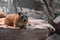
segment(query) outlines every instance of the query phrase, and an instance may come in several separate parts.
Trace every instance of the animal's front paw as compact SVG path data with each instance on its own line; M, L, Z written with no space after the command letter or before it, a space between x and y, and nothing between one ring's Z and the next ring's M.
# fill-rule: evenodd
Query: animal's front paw
M16 29L20 29L20 27L11 27L9 28Z

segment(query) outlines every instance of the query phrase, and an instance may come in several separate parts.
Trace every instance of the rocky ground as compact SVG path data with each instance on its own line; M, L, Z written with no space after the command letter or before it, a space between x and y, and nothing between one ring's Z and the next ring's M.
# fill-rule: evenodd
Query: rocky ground
M32 14L33 12L31 14L31 16L29 18L31 26L28 26L28 28L27 29L18 29L16 30L16 29L12 29L12 28L10 28L10 26L7 27L6 25L1 25L4 24L4 18L2 18L0 19L0 23L1 24L0 27L2 27L2 28L0 28L0 40L59 40L60 39L60 36L58 34L54 34L48 37L49 33L52 32L50 31L51 29L56 30L51 26L47 22L47 21L44 20L36 21L37 19L40 19L40 18L43 19L43 18L41 18L42 15L41 16L39 14L36 14L36 13L35 14ZM33 21L31 21L33 19ZM33 16L33 15L35 15ZM38 18L36 19L36 18ZM34 24L32 25L32 24ZM30 15L30 14L29 15ZM39 16L38 15L39 15ZM31 19L31 20L30 19ZM29 30L30 29L30 30ZM33 30L32 30L33 29Z
M31 26L27 26L29 27L26 29L14 29L9 26L5 26L4 23L4 18L1 18L0 21L1 19L0 23L1 21L0 30L0 40L46 40L46 39L48 36L50 32L50 30L53 30L51 29L56 30L51 26L45 21L43 20L37 20L33 19L35 20L30 20L30 22ZM34 25L32 25L32 24L33 24ZM42 24L43 24L43 25L42 26Z

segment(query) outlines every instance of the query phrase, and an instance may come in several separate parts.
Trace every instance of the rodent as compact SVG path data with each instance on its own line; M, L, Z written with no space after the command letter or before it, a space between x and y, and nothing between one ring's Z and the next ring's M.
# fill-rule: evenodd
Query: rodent
M15 30L15 28L25 28L22 26L26 26L28 23L28 19L27 15L23 15L25 14L21 12L16 13L18 14L9 14L5 17L4 24L5 25L9 26L13 26Z

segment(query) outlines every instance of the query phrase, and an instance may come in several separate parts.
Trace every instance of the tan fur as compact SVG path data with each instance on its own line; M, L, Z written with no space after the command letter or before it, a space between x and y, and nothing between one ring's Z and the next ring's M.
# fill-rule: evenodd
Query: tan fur
M4 12L0 11L0 18L4 18L5 17Z
M12 26L15 28L16 28L21 25L26 25L28 21L23 22L22 20L21 22L17 20L20 20L21 15L15 14L10 14L6 16L4 23L5 25Z

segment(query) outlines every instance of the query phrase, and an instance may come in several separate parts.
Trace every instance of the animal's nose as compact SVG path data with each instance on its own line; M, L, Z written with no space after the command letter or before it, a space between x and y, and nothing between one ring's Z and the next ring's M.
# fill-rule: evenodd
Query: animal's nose
M26 20L27 19L23 20L26 21Z

